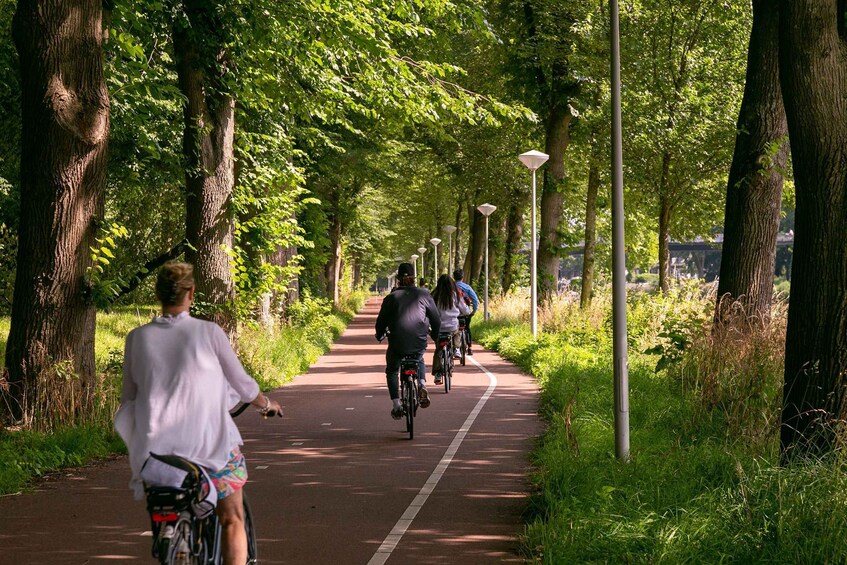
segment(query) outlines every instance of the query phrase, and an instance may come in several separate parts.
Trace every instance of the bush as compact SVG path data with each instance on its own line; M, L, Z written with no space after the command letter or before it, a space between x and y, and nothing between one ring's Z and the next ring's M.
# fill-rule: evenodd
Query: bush
M710 316L714 305L712 296L689 284L663 297L634 293L629 298L630 350L629 360L631 461L624 464L613 459L614 437L609 297L599 296L588 311L581 311L572 304L553 304L542 313L544 331L535 342L509 298L501 300L505 315L493 305L491 322L477 324L475 338L536 376L541 387L541 410L549 425L533 456L535 494L522 547L528 558L547 563L815 562L847 562L847 494L847 460L839 453L826 460L778 467L778 432L785 310L775 306L773 324L759 335L711 337ZM654 370L660 356L643 352L663 343L679 352L659 373ZM686 336L680 349L661 335L672 330Z

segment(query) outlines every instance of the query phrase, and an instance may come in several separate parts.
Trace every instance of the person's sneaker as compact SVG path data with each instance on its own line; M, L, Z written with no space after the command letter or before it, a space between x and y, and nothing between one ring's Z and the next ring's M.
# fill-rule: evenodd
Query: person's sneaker
M473 355L473 353L471 349L469 347L466 352L466 355L471 356Z
M419 389L419 400L421 408L426 408L430 406L430 400L428 397L428 393L425 387L421 386Z
M456 348L454 352L454 357L457 358L461 358L461 350L460 348Z
M442 378L440 375L436 375L434 379L434 384L437 385L441 385L442 383Z
M396 407L391 409L391 416L396 420L402 419L403 415L403 411L402 407Z

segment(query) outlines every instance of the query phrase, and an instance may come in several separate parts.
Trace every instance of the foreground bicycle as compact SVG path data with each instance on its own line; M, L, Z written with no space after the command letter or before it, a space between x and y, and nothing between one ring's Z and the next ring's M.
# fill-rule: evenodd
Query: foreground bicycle
M414 439L414 419L419 405L418 394L418 377L419 357L416 355L409 355L403 357L400 364L400 396L402 408L404 413L407 431L409 434L409 440Z
M179 456L151 454L150 462L156 465L165 465L186 474L179 487L146 486L147 509L151 518L153 537L152 555L163 565L220 565L222 546L221 527L214 510L215 505L212 497L216 497L217 493L207 473L199 466ZM252 513L247 500L246 493L242 493L243 498L244 520L248 545L248 556L247 565L257 565L257 541ZM242 413L249 405L244 404L232 413L233 418ZM272 417L278 413L272 411L267 414Z
M449 393L452 387L453 352L452 345L452 335L448 333L439 334L437 345L437 354L440 359L440 370L435 379L437 385L439 380L443 381L445 393Z

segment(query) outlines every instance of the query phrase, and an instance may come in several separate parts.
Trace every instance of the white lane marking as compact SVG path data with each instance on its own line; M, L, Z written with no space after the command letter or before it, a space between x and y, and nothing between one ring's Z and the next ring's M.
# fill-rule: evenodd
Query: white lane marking
M266 466L256 466L255 469L258 470L262 470L267 469L270 467Z
M303 445L303 442L296 442L292 443L292 446L298 446Z
M373 398L373 395L365 395L365 398Z
M326 422L328 423L322 423L322 426L329 426L332 424L330 423Z
M348 411L351 411L355 409L353 407L349 407L345 409Z
M452 461L469 430L489 398L497 386L497 377L474 359L469 357L469 359L489 377L490 383L486 391L468 416L433 472L412 502L394 526L374 555L369 561L367 565L383 565L387 560L438 483Z

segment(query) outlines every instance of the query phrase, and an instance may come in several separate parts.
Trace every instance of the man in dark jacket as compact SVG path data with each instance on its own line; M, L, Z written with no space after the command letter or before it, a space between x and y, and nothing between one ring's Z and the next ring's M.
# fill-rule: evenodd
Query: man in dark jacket
M421 408L427 408L430 404L425 384L426 369L423 357L427 344L427 334L436 340L440 329L440 317L432 296L427 290L416 288L414 282L413 266L407 262L399 265L397 274L398 286L383 300L376 324L376 338L381 341L388 333L389 344L386 354L386 375L389 392L393 405L391 413L396 420L403 416L399 394L399 376L400 362L404 356L413 355L418 357L418 368L420 403Z

